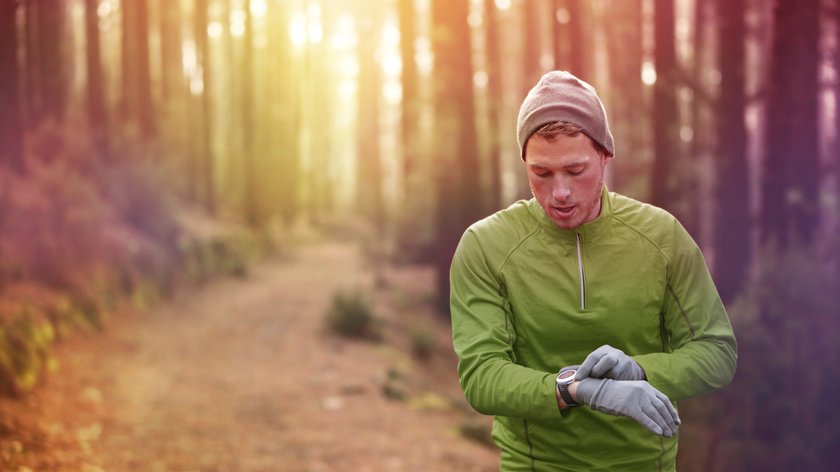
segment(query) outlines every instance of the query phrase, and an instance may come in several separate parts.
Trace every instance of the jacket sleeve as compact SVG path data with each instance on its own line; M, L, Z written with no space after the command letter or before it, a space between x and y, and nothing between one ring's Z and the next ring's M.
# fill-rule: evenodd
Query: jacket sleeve
M674 220L674 242L669 261L666 291L661 315L668 352L632 356L645 371L649 382L673 401L706 394L725 386L730 382L736 370L737 344L726 312L699 248L680 224Z
M474 409L483 414L535 419L546 418L561 418L555 394L555 373L539 371L516 364L513 344L516 337L508 312L500 278L492 269L473 230L467 230L460 242L454 256L450 274L451 289L450 297L453 343L458 359L458 372L460 383L467 399Z

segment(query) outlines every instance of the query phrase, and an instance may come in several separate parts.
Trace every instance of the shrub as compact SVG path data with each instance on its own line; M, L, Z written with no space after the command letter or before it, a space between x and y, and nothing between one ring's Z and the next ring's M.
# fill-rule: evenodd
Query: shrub
M332 305L327 314L327 322L330 329L336 333L345 337L366 338L377 338L378 334L375 326L376 322L372 307L367 300L358 290L351 293L339 292L333 298Z
M434 334L430 329L420 326L416 326L411 329L410 335L412 351L415 356L420 359L423 360L430 358L434 351L436 346L436 340Z

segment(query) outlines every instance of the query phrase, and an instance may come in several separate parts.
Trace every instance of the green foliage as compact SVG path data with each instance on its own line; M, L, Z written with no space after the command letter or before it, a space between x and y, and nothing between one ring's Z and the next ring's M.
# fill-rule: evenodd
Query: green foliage
M840 409L836 406L840 388L837 366L840 361L840 327L838 262L828 242L805 247L799 246L782 253L769 246L761 254L756 272L748 284L744 295L729 311L739 343L739 360L738 371L732 385L717 399L721 413L718 424L711 427L728 436L727 445L719 447L719 455L711 465L722 470L822 470L840 459L835 443L840 436Z
M9 325L0 324L0 393L8 395L16 395L31 388L35 383L42 370L54 362L50 349L56 334L50 324L44 320L34 316L30 309L24 308L23 312Z
M361 292L357 291L350 293L340 292L334 295L332 305L327 314L327 324L332 331L342 336L356 338L374 339L378 337L376 318L371 305Z

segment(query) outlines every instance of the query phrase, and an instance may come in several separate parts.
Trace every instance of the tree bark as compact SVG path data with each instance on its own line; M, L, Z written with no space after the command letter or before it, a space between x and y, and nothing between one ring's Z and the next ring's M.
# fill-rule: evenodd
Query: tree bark
M298 68L291 53L292 46L286 28L288 24L288 15L284 7L270 9L273 26L270 30L272 51L280 66L271 69L275 74L273 81L276 104L275 109L280 109L278 128L281 132L277 133L274 141L278 155L276 172L278 185L272 197L276 200L278 213L285 227L291 226L297 216L299 208L300 166L299 138L300 128L300 93L301 81Z
M819 156L818 111L819 17L819 2L815 0L800 1L777 0L774 11L775 30L773 39L767 111L766 154L763 161L760 222L762 241L775 241L782 249L794 240L808 244L813 238L819 220L818 177Z
M558 17L561 8L565 8L565 0L552 0L551 4L552 44L553 56L554 62L553 66L555 70L563 70L567 60L564 47L567 43L564 38L564 29Z
M159 0L160 28L161 68L161 95L166 104L170 100L181 99L183 95L184 80L182 69L182 40L180 28L181 10L180 2L172 2L164 0Z
M99 19L97 9L99 2L95 0L85 0L85 25L86 47L87 96L88 123L91 129L95 144L102 153L107 149L107 115L105 101L104 81L102 74L101 52L99 28Z
M522 29L524 49L522 56L523 84L523 89L526 93L535 84L542 74L542 69L540 63L540 58L542 51L540 40L540 34L539 19L541 12L537 10L539 2L533 1L529 1L522 4L524 19L524 24Z
M678 156L678 144L676 140L679 130L679 120L675 82L675 72L677 67L675 47L675 23L674 0L655 0L655 53L654 62L657 78L654 88L654 159L652 204L676 213L679 180L674 171L674 163Z
M358 45L358 61L359 65L358 88L357 157L358 168L357 181L357 191L358 205L362 213L372 224L376 232L380 234L384 227L384 210L382 186L382 166L379 142L380 130L379 124L380 114L379 96L381 79L376 59L377 39L380 31L378 21L371 16L360 18L358 29L359 40Z
M201 71L203 85L200 100L200 111L199 152L201 156L202 205L209 214L216 214L216 188L214 180L214 160L211 143L211 80L212 76L207 27L208 29L207 0L196 0L194 16L194 32L196 48L196 59Z
M323 40L310 44L308 57L310 72L309 78L310 84L310 98L307 103L311 112L310 117L317 118L329 115L328 99L330 91L326 84L325 45ZM310 194L309 205L312 221L317 224L321 223L330 211L333 198L330 172L309 172ZM311 132L312 139L309 140L311 169L323 169L328 166L332 134L328 133L319 136ZM330 24L328 16L332 10L324 8L324 0L307 0L307 3L317 6L316 10L321 12L320 21L323 37L328 38L330 33L327 29ZM310 121L310 125L315 125L316 121Z
M50 118L59 122L63 121L66 104L66 87L67 81L65 75L64 49L65 15L65 3L61 0L42 0L37 8L38 20L38 33L41 87L40 94L44 118Z
M724 302L732 301L743 287L750 261L749 189L747 175L747 134L745 122L746 88L745 40L746 36L745 9L744 0L717 0L720 70L721 78L717 118L718 149L714 159L716 182L714 194L716 198L716 210L713 228L715 255L715 276L719 292Z
M137 81L137 115L141 136L148 139L155 133L154 108L152 99L149 48L148 0L136 0L134 39L135 43L135 54Z
M23 127L19 89L19 68L17 58L18 49L16 19L17 2L5 0L0 3L0 163L17 172L23 172L24 168L23 155Z
M31 128L43 118L42 98L40 94L42 90L40 72L39 37L38 13L37 12L38 6L35 0L28 0L24 3L25 13L25 58L23 66L25 73L25 103L22 103L22 108L25 112L24 117L25 126Z
M122 89L121 113L125 122L135 124L141 138L148 138L153 136L155 130L154 123L154 115L151 91L151 80L149 60L149 30L147 0L121 1L122 15Z
M494 211L501 208L503 204L501 167L500 122L500 114L503 108L501 56L499 44L499 38L495 0L484 0L485 20L485 38L487 73L488 80L487 85L488 131L487 136L488 142L488 156L487 163L490 167L490 198L488 202L490 210Z
M521 90L520 97L524 100L531 88L537 83L543 72L539 62L542 51L539 33L540 29L538 20L540 13L537 9L539 2L534 1L522 2L523 23L522 27L523 39L523 49L521 55ZM516 199L529 199L532 195L529 182L523 167L516 173Z
M467 20L469 9L468 0L432 0L433 39L432 44L435 61L434 77L437 163L437 238L435 252L438 293L438 304L442 312L448 313L449 283L449 269L452 257L461 235L468 225L478 219L481 213L479 178L481 172L478 157L474 110L472 52L469 26Z
M398 0L398 9L402 66L401 80L402 88L401 140L403 160L403 173L405 197L406 204L410 207L414 206L412 201L421 185L418 162L418 152L419 112L420 102L414 42L416 38L416 12L413 0Z
M612 162L611 187L620 192L627 192L637 196L642 192L632 186L641 181L646 168L645 163L646 135L643 124L649 114L644 98L640 72L643 60L642 29L642 0L626 0L616 3L610 13L615 22L613 26L607 29L607 42L610 65L609 69L611 88L609 96L609 114L610 126L616 141L618 157Z
M241 92L242 106L241 111L242 115L243 149L242 147L244 172L244 200L246 220L249 225L256 226L260 223L260 217L257 205L257 185L255 163L254 108L254 91L255 83L254 79L253 20L251 12L251 0L245 0L244 6L246 17L244 33L242 39L243 43Z
M570 53L569 56L569 66L568 70L579 78L588 82L593 81L588 66L586 56L593 53L593 46L592 41L586 41L587 36L584 33L584 8L582 0L567 0L568 10L570 19L568 24Z

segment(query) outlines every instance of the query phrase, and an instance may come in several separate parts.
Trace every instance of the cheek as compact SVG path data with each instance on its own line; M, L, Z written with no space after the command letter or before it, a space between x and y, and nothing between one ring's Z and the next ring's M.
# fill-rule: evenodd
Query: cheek
M576 189L580 192L585 192L600 191L599 184L601 180L599 172L593 172L580 179L576 183Z
M527 177L531 188L535 190L543 188L545 184L544 183L544 179L539 178L529 173Z

